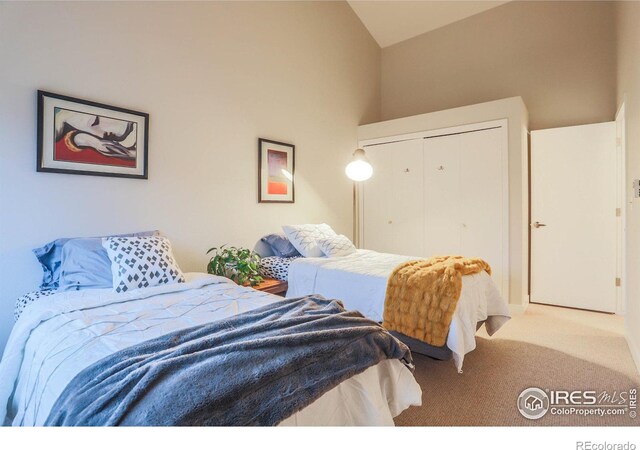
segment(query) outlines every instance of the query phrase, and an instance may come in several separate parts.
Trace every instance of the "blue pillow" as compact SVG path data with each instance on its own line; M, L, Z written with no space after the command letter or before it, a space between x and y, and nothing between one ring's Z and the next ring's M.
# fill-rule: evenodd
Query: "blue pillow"
M71 238L59 238L41 247L32 250L39 262L41 263L43 271L43 277L40 289L44 290L57 289L59 280L60 268L62 253L62 248Z
M42 266L43 272L43 278L39 289L56 289L59 287L60 273L60 268L62 261L62 249L65 244L75 238L59 238L39 248L33 249L33 252ZM158 234L158 230L118 235L116 237L130 236L149 236ZM101 239L100 236L95 239ZM108 237L114 237L116 236L105 236Z
M101 238L76 238L68 241L62 248L62 255L58 291L64 291L86 289L103 289L112 288L112 281L111 262L106 251L103 247Z
M281 234L271 234L262 238L261 240L269 245L272 249L275 255L281 257L290 257L301 256L297 249L296 249L285 235Z

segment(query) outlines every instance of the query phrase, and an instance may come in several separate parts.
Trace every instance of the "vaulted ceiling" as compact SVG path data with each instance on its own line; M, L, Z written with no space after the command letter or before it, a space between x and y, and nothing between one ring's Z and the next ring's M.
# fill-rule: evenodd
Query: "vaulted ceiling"
M437 1L424 0L420 1L366 1L350 0L348 3L380 46L383 48L441 27L501 5L508 1L473 1L459 0Z

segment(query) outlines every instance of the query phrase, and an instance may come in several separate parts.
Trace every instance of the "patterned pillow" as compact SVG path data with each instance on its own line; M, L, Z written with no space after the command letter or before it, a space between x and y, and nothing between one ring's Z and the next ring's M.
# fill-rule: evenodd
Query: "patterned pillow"
M14 318L16 322L20 317L27 306L41 298L55 294L58 291L54 290L39 290L30 292L18 298L15 305L14 314Z
M349 238L343 235L333 236L334 237L323 238L318 240L318 246L327 257L347 256L356 252L356 248Z
M163 284L181 283L185 281L185 277L174 258L169 240L161 236L148 236L146 237L115 237L102 239L102 245L107 251L111 264L114 290L119 293L135 289L157 286Z
M328 224L310 224L286 226L282 227L288 239L299 252L302 256L309 257L320 257L324 255L316 243L321 238L336 236L335 232Z
M289 267L292 261L301 257L302 256L284 258L286 257L271 256L269 257L262 258L260 264L260 273L263 277L277 279L275 280L287 281L288 277Z

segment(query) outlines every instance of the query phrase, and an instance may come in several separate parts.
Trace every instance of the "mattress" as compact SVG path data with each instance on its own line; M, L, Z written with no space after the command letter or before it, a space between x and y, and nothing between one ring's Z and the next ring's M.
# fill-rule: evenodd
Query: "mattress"
M73 377L85 368L109 354L146 340L177 330L221 319L278 301L280 297L239 286L224 278L203 274L187 274L187 283L160 286L117 294L110 289L71 291L47 296L29 305L15 325L0 364L0 423L18 425L43 425L55 401ZM421 390L411 372L399 360L385 360L335 387L310 405L282 422L281 425L393 425L393 418L409 406L421 404Z
M287 298L315 294L340 299L346 308L360 311L364 316L382 323L387 281L392 271L401 263L419 258L415 257L381 253L368 250L358 250L349 256L330 258L301 258L292 262L289 269ZM486 272L476 274L463 276L461 294L451 323L446 345L451 352L457 369L461 372L465 355L476 348L475 335L478 323L484 322L487 332L492 336L510 317L508 305L501 296L495 284ZM411 342L405 340L413 350L447 360L447 352L432 355L429 350L439 348L425 345L419 346L417 341Z

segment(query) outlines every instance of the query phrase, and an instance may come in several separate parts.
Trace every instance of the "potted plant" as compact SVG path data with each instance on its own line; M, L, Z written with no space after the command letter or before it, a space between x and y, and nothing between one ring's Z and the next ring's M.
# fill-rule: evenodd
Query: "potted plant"
M248 285L255 286L264 280L259 274L260 262L260 256L255 252L245 248L239 247L228 247L224 245L220 247L214 247L208 250L207 254L214 252L207 266L207 273L222 276L230 279L240 285Z

